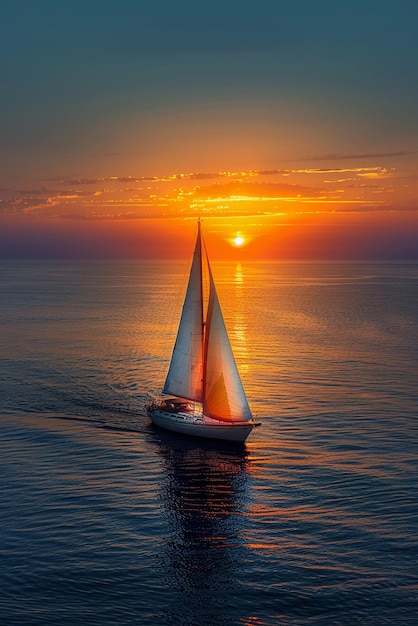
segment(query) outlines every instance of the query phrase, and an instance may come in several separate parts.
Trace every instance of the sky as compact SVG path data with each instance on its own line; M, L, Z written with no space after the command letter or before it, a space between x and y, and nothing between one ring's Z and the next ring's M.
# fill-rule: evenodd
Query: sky
M257 0L213 0L206 2L183 0L2 0L0 7L0 258L184 258L190 256L198 216L203 218L203 228L212 258L327 260L418 260L418 3L414 0ZM235 237L241 237L242 246L234 246Z

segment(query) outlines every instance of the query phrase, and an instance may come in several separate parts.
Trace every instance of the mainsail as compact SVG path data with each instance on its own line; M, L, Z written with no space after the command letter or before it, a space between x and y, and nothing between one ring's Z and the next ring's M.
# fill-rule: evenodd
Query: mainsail
M202 403L204 415L227 422L240 422L252 420L252 416L239 375L228 337L207 255L205 256L209 277L209 299L205 324L204 320L203 287L202 238L199 223L196 243L190 275L175 345L163 392Z
M169 369L162 392L202 403L203 369L203 334L204 330L203 321L202 267L201 238L199 222L197 237L189 280L175 344Z

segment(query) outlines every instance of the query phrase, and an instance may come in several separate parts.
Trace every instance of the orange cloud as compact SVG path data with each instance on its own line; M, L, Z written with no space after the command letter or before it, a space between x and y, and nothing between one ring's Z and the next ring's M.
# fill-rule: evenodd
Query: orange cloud
M234 171L170 173L150 176L119 175L78 178L68 176L55 181L62 189L32 188L25 191L0 190L0 214L35 219L46 217L56 219L108 220L159 219L177 216L185 218L201 215L234 216L273 216L322 213L339 211L363 212L381 210L401 210L418 205L418 185L412 172L398 172L395 168L375 165L350 167L238 170ZM307 207L315 204L315 210Z
M304 195L319 195L320 189L313 187L307 187L295 184L250 182L240 183L233 182L225 184L214 184L210 186L200 187L196 187L193 195L197 198L209 198L248 197L266 198L283 197L296 197Z

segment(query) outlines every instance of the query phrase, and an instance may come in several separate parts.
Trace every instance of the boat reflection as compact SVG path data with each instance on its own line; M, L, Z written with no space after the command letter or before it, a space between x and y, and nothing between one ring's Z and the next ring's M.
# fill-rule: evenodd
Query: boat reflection
M163 470L166 480L161 489L161 498L169 524L169 529L164 557L168 585L181 596L181 608L176 605L170 612L170 618L176 623L177 610L182 611L182 623L220 623L226 598L224 593L226 580L229 592L238 584L236 562L241 558L245 540L241 535L245 522L244 510L248 503L249 473L247 450L243 447L232 447L219 442L203 441L198 443L163 433L161 437L159 452L163 460ZM210 607L210 622L208 612Z

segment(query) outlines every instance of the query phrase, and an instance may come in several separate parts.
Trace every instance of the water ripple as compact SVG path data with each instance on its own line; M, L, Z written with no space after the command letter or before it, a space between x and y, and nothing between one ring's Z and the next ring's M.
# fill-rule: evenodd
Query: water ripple
M415 626L418 601L417 487L418 483L416 368L418 275L416 266L241 265L239 284L228 278L228 268L219 267L220 296L250 402L263 423L244 447L186 439L154 428L144 414L145 392L160 385L168 360L178 311L161 306L161 295L178 294L179 270L170 265L96 264L12 266L2 275L0 321L5 332L0 367L0 470L3 480L0 495L0 617L7 626L139 625L224 626L330 625Z

